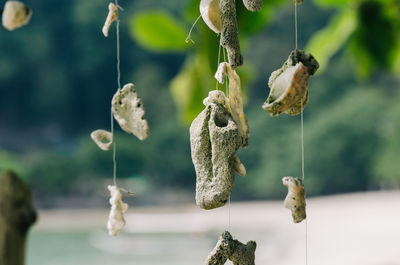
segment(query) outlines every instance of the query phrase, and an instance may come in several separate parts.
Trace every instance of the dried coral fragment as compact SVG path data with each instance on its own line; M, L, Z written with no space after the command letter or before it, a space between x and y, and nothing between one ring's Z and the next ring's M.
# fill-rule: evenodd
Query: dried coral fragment
M249 129L248 122L243 110L243 103L241 89L240 78L234 69L227 63L223 61L219 66L215 76L219 83L224 84L224 77L227 75L229 79L229 104L231 111L232 116L235 121L238 125L241 134L244 141L244 146L248 146Z
M108 185L108 189L110 192L111 197L109 201L111 208L109 215L109 218L107 224L107 228L110 236L117 236L122 228L125 226L125 220L123 214L127 211L128 207L128 204L124 203L122 200L122 195L117 186Z
M243 63L243 58L241 53L240 48L238 33L238 29L236 15L236 9L235 0L220 0L220 8L222 24L222 30L221 34L220 43L227 51L228 55L229 64L234 68L241 66Z
M117 6L113 3L110 3L108 7L109 10L108 15L106 19L105 23L102 29L102 31L105 37L109 37L108 36L109 29L112 23L118 19L118 10Z
M201 0L200 5L200 13L204 21L210 29L217 33L220 33L222 29L222 24L220 10L220 0Z
M282 113L286 113L290 115L296 115L302 112L308 101L308 81L310 76L314 74L319 67L319 65L312 55L299 50L295 50L290 55L288 59L281 68L272 73L269 80L270 94L263 106L263 109L268 112L273 116L278 115Z
M234 265L255 265L255 259L256 241L250 241L245 244L242 243L237 240L234 240L230 233L226 230L219 238L217 244L206 260L205 265L223 265L229 258Z
M138 96L135 86L131 83L125 85L122 89L117 91L112 100L112 111L116 120L117 120L122 129L128 133L131 133L138 137L141 141L147 138L149 134L149 127L147 122L144 118L145 111L144 106L141 100Z
M302 179L298 178L290 177L285 177L281 180L284 186L288 187L288 193L285 199L284 204L285 207L291 210L294 223L298 223L305 219L306 219L306 207L305 194L304 187Z
M98 145L98 147L104 151L108 151L111 149L113 142L113 137L112 133L109 132L104 130L99 129L92 132L90 136L91 136L92 140Z
M10 31L11 31L18 28L23 26L29 23L30 20L32 15L32 12L30 8L26 6L23 2L17 1L7 1L4 7L2 15L2 23L5 28Z
M190 128L190 136L192 160L196 171L196 202L198 206L204 209L212 209L222 206L227 202L233 187L235 173L237 170L241 174L245 174L244 167L236 155L238 149L243 146L244 141L240 133L239 129L230 112L229 101L222 91L210 91L209 96L202 102L207 106L193 121Z

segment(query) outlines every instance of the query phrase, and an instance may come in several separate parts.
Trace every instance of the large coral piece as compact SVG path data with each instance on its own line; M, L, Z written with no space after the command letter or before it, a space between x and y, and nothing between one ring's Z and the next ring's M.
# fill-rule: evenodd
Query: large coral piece
M284 204L285 207L291 210L294 223L298 223L305 219L306 219L306 206L304 186L302 179L298 178L290 177L285 177L281 180L284 186L288 187L288 193L285 199Z
M144 118L145 110L142 101L139 97L136 90L134 85L131 83L127 84L121 89L117 91L112 100L112 111L116 120L117 120L122 129L128 133L133 134L141 140L143 140L147 138L149 134L149 127L147 122Z
M300 50L293 50L288 59L281 68L273 72L270 77L268 84L270 88L270 94L266 101L262 106L264 110L268 112L273 116L280 115L282 112L293 116L301 113L308 102L308 85L309 77L315 74L315 73L319 67L318 63L312 55Z
M30 20L32 15L32 10L28 7L22 2L18 1L7 1L3 9L2 18L2 23L5 28L10 31L14 30L23 26L29 23Z
M256 241L250 241L244 244L237 240L234 240L230 233L226 230L219 238L217 244L206 260L205 265L223 265L228 259L231 260L234 265L255 265L255 259Z
M111 209L109 214L109 218L107 224L107 228L110 236L117 236L122 228L125 226L125 220L123 215L126 211L128 208L128 204L124 203L122 200L122 195L120 191L117 186L110 185L109 184L108 189L110 191L111 197L109 201L111 206Z
M239 147L243 147L246 140L243 139L237 124L234 120L230 110L229 101L222 91L211 91L208 96L203 102L206 107L193 121L190 127L191 154L196 173L196 202L199 207L206 209L211 209L222 206L227 202L233 187L235 173L245 173L245 169L236 154Z

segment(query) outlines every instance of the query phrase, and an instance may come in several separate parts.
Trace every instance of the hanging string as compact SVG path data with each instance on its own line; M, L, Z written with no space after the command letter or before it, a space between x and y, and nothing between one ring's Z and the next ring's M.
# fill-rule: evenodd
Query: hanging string
M225 77L226 89L226 95L229 99L229 88L228 84L229 80L228 76ZM228 61L226 59L226 57L225 48L223 48L223 52L224 62Z
M119 17L116 21L116 37L117 45L116 43L117 49L117 78L118 92L121 88L121 80L120 59L120 37L119 28L120 22ZM111 116L111 132L113 140L113 182L114 186L117 186L116 175L116 165L117 167L116 158L116 143L114 135L114 119L113 115L112 110L110 110ZM115 0L115 4L117 8L122 9L119 5L117 0Z
M301 162L302 178L304 184L305 172L305 165L304 144L304 118L303 105L303 101L301 101L301 110L302 108L301 115ZM306 265L308 265L308 220L306 217L305 222L305 261ZM295 0L294 4L295 8L295 41L296 51L298 48L298 29L297 8L297 4Z
M228 231L230 231L231 221L231 198L229 195L228 204Z
M198 18L195 21L191 27L187 37L185 40L186 44L187 43L190 41L194 44L195 42L191 39L191 35L192 31L200 18L201 18L202 15L200 14Z
M217 68L218 69L220 62L220 56L221 48L221 44L219 43L218 53L218 57ZM218 79L216 82L216 90L220 90L219 89L218 83L219 85Z

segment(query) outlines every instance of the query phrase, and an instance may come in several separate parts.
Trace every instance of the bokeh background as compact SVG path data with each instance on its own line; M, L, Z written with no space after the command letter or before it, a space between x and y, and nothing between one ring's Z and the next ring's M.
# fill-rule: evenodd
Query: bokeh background
M60 264L202 264L220 234L227 225L244 241L256 238L259 245L256 255L258 263L292 264L296 260L303 260L303 226L292 227L288 210L280 208L287 189L281 185L281 177L286 175L301 176L300 118L286 116L272 117L260 108L270 92L267 84L270 73L281 66L295 46L294 29L294 6L287 0L265 0L263 11L250 13L237 1L239 32L245 63L239 70L246 103L245 109L250 127L250 146L238 153L247 170L247 177L237 177L231 199L232 207L225 207L210 213L196 208L194 199L195 173L191 162L188 125L203 108L202 99L217 86L214 76L218 63L219 38L199 19L191 36L194 43L185 40L191 26L199 14L199 0L121 1L121 58L122 84L134 82L146 108L146 117L150 126L150 137L143 142L121 131L116 123L117 171L119 185L133 192L134 196L124 197L130 205L127 229L119 239L108 239L104 225L107 218L108 196L106 186L112 182L112 153L100 151L88 136L92 130L110 128L110 101L117 88L115 27L111 28L110 37L104 38L101 31L107 12L108 1L24 1L34 10L31 24L13 32L0 29L0 170L14 170L31 185L37 208L41 209L41 218L29 237L27 265ZM399 210L400 158L400 0L310 0L298 7L299 47L312 53L322 65L317 75L310 80L310 101L305 110L305 182L309 199L310 259L322 263L398 265L400 249L390 243L400 239L395 223L400 221ZM322 251L333 247L320 242L330 242L330 237L340 235L339 242L365 243L360 225L364 221L371 236L371 247L381 259L363 259L353 248L340 250L349 257ZM327 224L331 224L332 235L323 234ZM340 212L327 211L326 204ZM389 253L378 252L379 246ZM344 193L348 195L319 197ZM327 260L330 255L341 258ZM232 226L228 225L230 211Z

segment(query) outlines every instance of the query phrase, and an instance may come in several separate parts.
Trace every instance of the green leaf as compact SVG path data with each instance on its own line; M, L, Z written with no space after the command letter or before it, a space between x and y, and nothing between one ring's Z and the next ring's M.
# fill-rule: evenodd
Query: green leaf
M134 40L145 49L158 52L178 52L186 50L189 46L185 41L187 34L186 28L179 22L167 13L160 11L149 11L147 12L142 12L132 17L130 23L130 33Z
M314 57L319 61L320 67L319 73L323 72L327 65L330 59L336 52L340 50L354 31L356 27L357 22L356 17L356 12L351 9L345 9L333 17L330 22L325 28L314 34L307 45L306 50L312 53Z
M326 7L324 8L331 7L341 7L344 5L350 4L356 2L360 2L360 0L313 0L313 2L317 5L321 7Z

